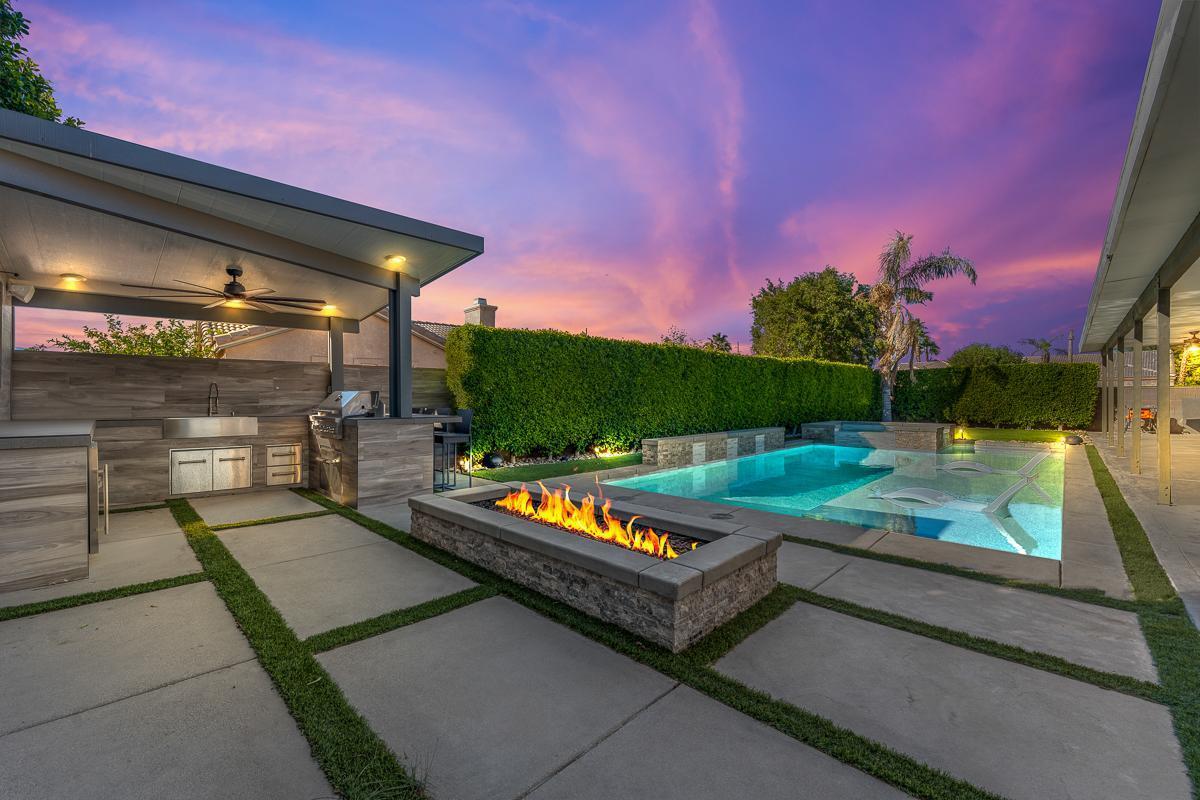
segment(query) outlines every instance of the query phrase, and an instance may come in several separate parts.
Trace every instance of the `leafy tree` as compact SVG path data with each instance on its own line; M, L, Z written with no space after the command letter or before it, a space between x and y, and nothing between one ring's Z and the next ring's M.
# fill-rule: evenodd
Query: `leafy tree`
M1019 343L1031 347L1035 353L1041 356L1042 363L1050 363L1052 353L1056 353L1062 355L1066 355L1066 350L1055 345L1056 338L1027 338L1021 339Z
M892 395L900 362L915 351L919 342L919 321L908 308L909 304L925 304L933 299L933 293L924 288L930 281L962 275L975 284L976 276L972 261L953 254L948 248L939 254L931 254L914 260L911 248L912 235L897 231L878 258L878 281L870 287L868 298L879 314L877 366L880 375L882 394L882 420L891 421Z
M753 319L751 330L752 345L754 354L781 357L808 357L840 362L869 364L875 354L875 342L879 316L876 310L867 300L866 287L860 286L853 275L840 272L828 265L824 270L800 275L787 283L768 281L751 300Z
M732 346L727 336L721 332L715 332L706 340L695 342L702 349L717 352L732 353Z
M669 327L667 332L661 336L660 341L666 344L673 344L681 346L688 346L690 342L688 335L684 330L674 325Z
M21 45L20 40L29 33L30 27L27 19L12 7L11 0L0 0L0 107L12 110L75 127L81 127L85 124L78 118L71 116L64 120L62 111L57 104L51 83L42 75L38 66L28 55L26 48Z
M971 343L958 350L950 356L949 361L950 366L958 368L989 366L1000 366L1025 363L1024 355L1004 345L995 346L983 343Z
M188 323L178 320L155 321L152 326L145 324L127 326L117 315L105 314L106 331L84 325L82 337L76 338L69 335L51 339L43 344L29 349L43 350L53 347L72 352L194 358L215 358L219 353L202 333L198 323Z
M1194 346L1172 348L1178 359L1178 363L1176 371L1176 385L1183 386L1200 386L1200 347Z

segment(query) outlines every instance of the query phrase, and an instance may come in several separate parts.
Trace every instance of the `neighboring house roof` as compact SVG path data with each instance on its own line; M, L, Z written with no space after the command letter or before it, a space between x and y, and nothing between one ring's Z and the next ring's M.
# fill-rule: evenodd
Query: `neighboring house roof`
M287 332L291 328L231 323L216 323L204 322L203 326L204 334L217 349L222 351L234 347ZM444 350L445 339L449 332L458 326L450 323L419 321L413 320L411 329L412 334ZM387 319L386 312L381 311L374 315L383 320Z

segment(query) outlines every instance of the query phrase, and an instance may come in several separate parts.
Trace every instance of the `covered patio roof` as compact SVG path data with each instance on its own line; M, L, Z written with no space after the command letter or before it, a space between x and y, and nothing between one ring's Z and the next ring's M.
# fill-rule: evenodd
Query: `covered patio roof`
M390 289L412 297L425 285L484 252L481 237L124 141L0 109L0 269L17 274L16 280L36 287L31 306L329 330L333 318L348 332L356 330L358 321L388 306ZM141 299L138 295L162 293L125 287L121 283L141 283L163 288L182 287L181 281L218 289L228 280L225 267L241 266L246 288L271 287L278 295L320 298L333 307L322 312L291 308L272 313L245 308L204 308L205 299ZM63 280L65 272L82 275L86 282Z
M1091 295L1080 345L1082 351L1102 350L1132 331L1135 322L1155 312L1160 287L1171 291L1169 331L1171 342L1180 342L1189 330L1200 329L1200 269L1194 268L1200 253L1200 116L1196 100L1200 95L1200 10L1194 2L1163 1L1151 53ZM1146 324L1144 344L1157 344L1157 326Z

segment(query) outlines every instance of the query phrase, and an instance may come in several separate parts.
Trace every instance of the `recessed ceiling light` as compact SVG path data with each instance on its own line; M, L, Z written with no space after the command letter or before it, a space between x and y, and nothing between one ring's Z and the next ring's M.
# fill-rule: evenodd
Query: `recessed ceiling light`
M383 259L387 265L394 267L399 267L406 263L407 259L404 255L388 255Z
M87 280L86 276L75 273L62 273L59 277L63 280L69 283L75 283L86 282Z
M330 304L326 304L321 308L322 312L327 314L331 314L337 310L336 305Z

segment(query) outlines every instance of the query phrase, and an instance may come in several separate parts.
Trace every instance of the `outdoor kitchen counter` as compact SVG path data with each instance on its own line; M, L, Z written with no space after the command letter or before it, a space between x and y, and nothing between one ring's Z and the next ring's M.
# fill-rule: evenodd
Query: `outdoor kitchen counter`
M87 447L92 443L96 422L84 420L52 421L44 420L32 421L0 421L0 449L50 448L55 447Z
M344 433L341 441L340 490L334 499L355 508L364 509L406 505L408 497L432 490L434 424L459 421L456 415L423 415L410 417L347 417L344 421Z

